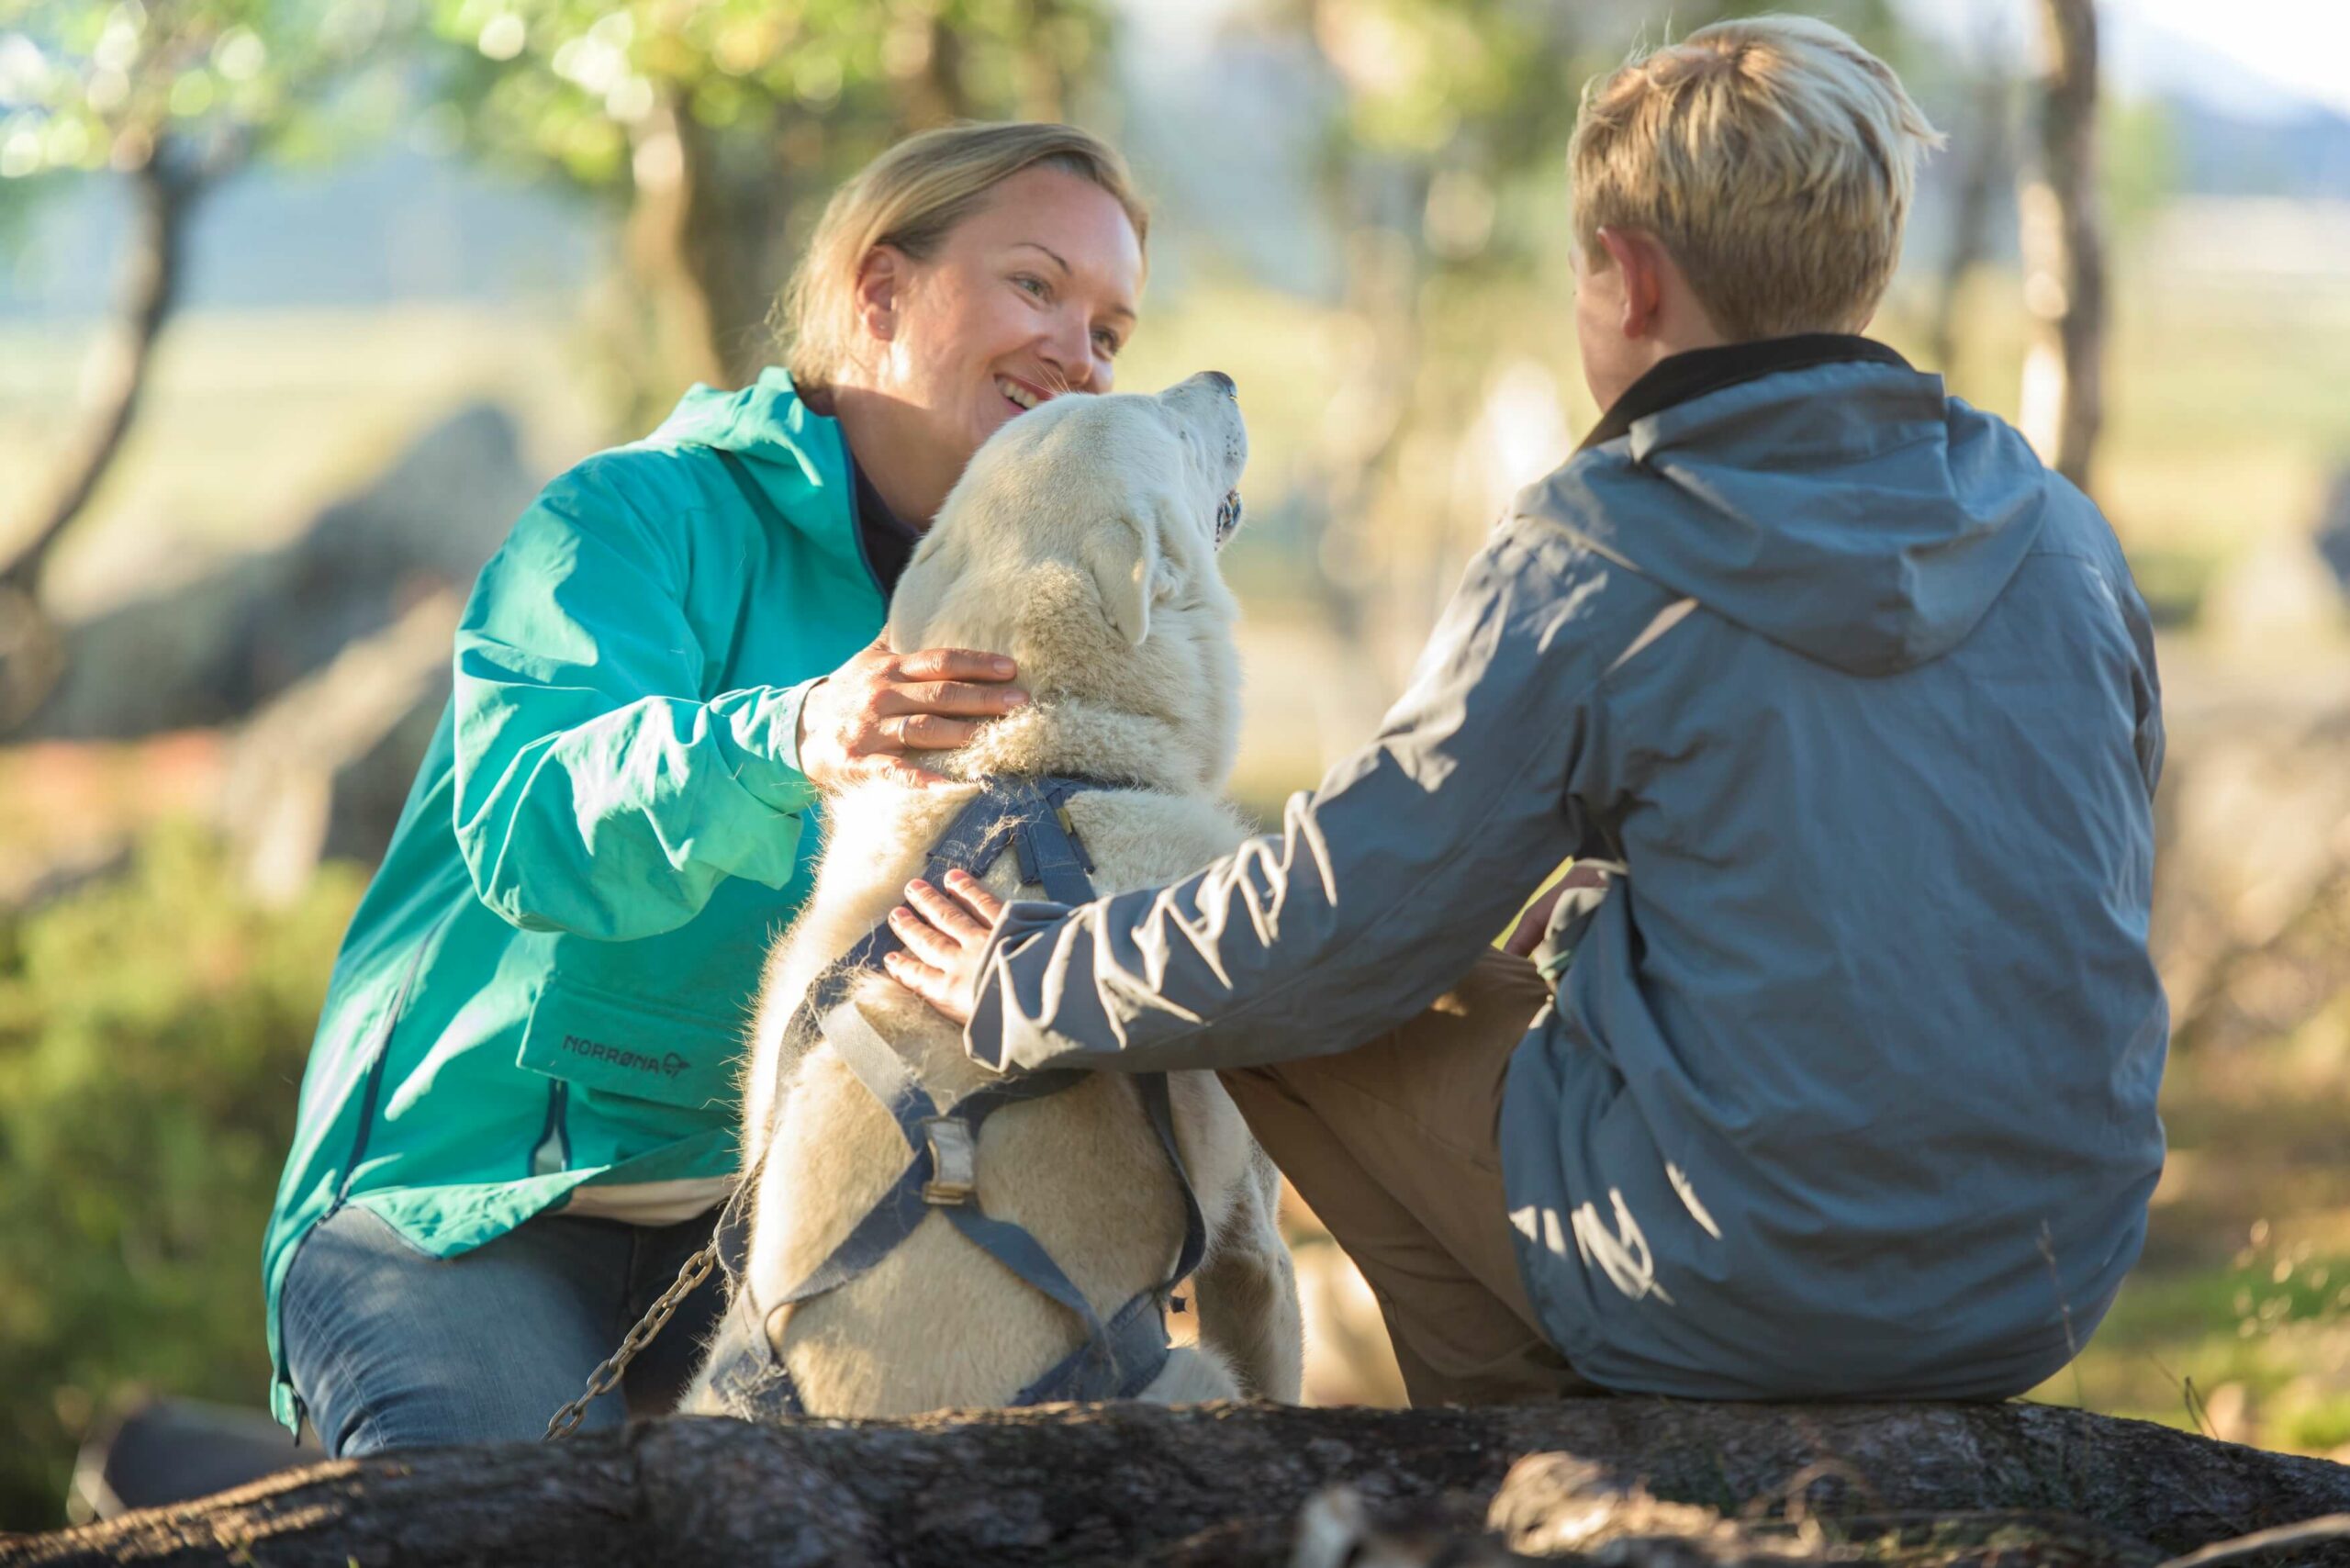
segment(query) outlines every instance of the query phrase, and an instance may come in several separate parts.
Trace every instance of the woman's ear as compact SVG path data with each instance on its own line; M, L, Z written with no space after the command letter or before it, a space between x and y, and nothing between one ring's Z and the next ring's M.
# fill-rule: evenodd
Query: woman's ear
M867 335L878 342L889 342L894 340L901 300L908 277L908 258L894 246L878 245L868 252L859 267L855 294L858 321Z

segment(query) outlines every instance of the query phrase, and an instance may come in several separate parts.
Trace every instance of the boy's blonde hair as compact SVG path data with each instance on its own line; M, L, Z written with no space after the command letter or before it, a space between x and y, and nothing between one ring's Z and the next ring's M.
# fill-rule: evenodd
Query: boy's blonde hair
M1591 263L1606 264L1596 234L1602 227L1648 230L1677 261L1718 330L1733 342L1812 330L1856 330L1879 301L1894 272L1920 152L1942 142L1890 69L1836 27L1811 17L1773 16L1715 23L1592 81L1585 88L1569 156L1577 241Z
M980 207L995 185L1039 163L1056 167L1092 182L1119 202L1133 226L1138 244L1147 247L1149 218L1123 158L1100 138L1068 125L1036 122L965 123L914 134L890 148L833 195L781 297L778 309L779 334L795 386L803 393L824 389L850 361L854 340L856 284L866 257L878 246L891 246L917 262L929 260L956 225Z

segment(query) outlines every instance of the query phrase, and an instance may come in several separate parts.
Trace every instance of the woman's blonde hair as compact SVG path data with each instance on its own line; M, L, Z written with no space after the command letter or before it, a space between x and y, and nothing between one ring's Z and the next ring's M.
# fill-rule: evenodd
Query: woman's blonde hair
M780 298L778 313L780 340L794 384L802 392L825 390L852 358L855 288L864 260L877 246L890 246L919 263L932 258L953 228L982 206L994 186L1037 164L1057 167L1095 184L1118 202L1133 225L1138 245L1147 248L1148 217L1123 158L1102 140L1069 125L1037 122L964 123L918 133L892 146L833 195Z
M1731 341L1857 327L1879 301L1894 272L1920 153L1942 141L1888 67L1834 26L1809 17L1772 16L1714 23L1594 81L1585 88L1569 156L1577 241L1587 258L1605 263L1596 235L1603 226L1651 232L1677 261L1717 329Z

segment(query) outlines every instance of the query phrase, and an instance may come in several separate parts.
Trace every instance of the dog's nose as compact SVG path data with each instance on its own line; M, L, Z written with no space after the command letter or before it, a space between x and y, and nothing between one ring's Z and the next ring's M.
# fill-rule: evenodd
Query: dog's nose
M1237 386L1232 377L1223 372L1211 370L1203 373L1203 377L1213 385L1228 396L1237 396Z

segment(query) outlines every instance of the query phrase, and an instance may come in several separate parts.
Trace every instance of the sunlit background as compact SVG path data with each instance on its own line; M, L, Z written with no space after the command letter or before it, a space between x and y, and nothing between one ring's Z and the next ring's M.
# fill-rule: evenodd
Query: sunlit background
M767 307L831 185L901 133L957 115L1074 118L1121 142L1158 208L1147 317L1119 375L1143 389L1213 366L1237 377L1252 431L1248 528L1227 559L1246 610L1249 722L1235 790L1261 812L1371 732L1468 554L1513 490L1557 464L1595 416L1573 360L1562 153L1580 82L1628 51L1740 7L1695 0L0 0L0 1529L111 1506L103 1445L122 1417L158 1395L258 1406L264 1388L258 1242L333 948L446 695L449 633L470 577L542 481L592 449L643 433L692 381L739 385L770 359ZM2178 1020L2166 1106L2173 1144L2145 1261L2079 1365L2037 1395L2317 1453L2350 1447L2350 16L2332 0L2101 0L2095 202L2107 269L2101 422L2084 467L2160 617L2172 754L2162 796L2157 943ZM2017 192L2037 178L2041 0L1788 2L1843 24L1894 62L1951 144L1927 169L1898 285L1874 329L1972 401L2019 416L2035 327L2069 302L2023 264ZM1398 1390L1367 1294L1303 1212L1293 1215L1312 1317L1315 1398L1393 1400Z

